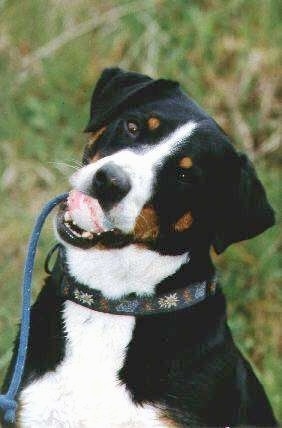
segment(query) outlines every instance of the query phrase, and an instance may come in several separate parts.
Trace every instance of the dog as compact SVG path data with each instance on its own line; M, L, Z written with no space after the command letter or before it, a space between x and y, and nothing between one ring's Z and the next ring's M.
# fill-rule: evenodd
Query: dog
M156 80L138 73L109 68L104 70L96 85L92 96L89 122L86 128L89 138L83 154L83 164L70 179L72 189L66 202L62 203L55 219L55 232L61 247L53 271L48 277L31 311L31 328L23 384L18 395L17 426L24 428L54 427L87 428L225 426L273 426L277 424L265 392L249 364L236 347L227 323L225 299L209 254L212 246L219 255L231 244L256 236L274 224L274 213L268 201L263 187L246 155L237 152L224 132L215 121L181 90L178 83L163 79Z

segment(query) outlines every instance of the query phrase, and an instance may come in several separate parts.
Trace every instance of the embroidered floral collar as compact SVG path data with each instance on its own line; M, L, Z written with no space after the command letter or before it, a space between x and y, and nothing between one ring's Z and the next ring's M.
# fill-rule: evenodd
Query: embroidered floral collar
M215 276L208 280L191 283L183 288L164 293L147 296L137 296L134 292L119 299L113 299L105 298L101 292L77 282L69 273L65 261L65 255L64 250L60 243L50 249L45 262L45 271L49 274L55 275L56 279L60 284L60 288L58 290L58 294L65 299L72 301L80 305L96 311L101 312L119 315L144 316L172 312L192 306L216 294L218 288L218 284ZM58 250L58 256L53 269L49 269L49 264L52 257Z
M215 294L217 289L217 283L214 277L209 281L205 281L192 283L187 286L177 290L158 295L148 296L138 296L134 293L118 299L109 299L104 297L101 292L76 282L71 277L64 275L61 285L61 295L66 299L93 310L101 312L119 315L144 316L171 312L186 308L202 301L208 297Z

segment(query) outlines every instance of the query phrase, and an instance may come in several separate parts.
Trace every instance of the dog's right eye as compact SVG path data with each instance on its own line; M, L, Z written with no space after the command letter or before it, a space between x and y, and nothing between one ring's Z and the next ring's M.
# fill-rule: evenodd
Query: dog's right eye
M192 185L201 184L199 183L203 180L202 179L200 171L197 167L193 167L193 170L179 167L176 172L177 179L179 183L183 184Z
M126 122L125 120L125 128L128 134L133 137L136 138L138 136L140 129L139 124L135 121L131 120L127 120Z
M187 184L192 184L192 177L190 172L183 168L178 168L177 171L177 178L180 183Z

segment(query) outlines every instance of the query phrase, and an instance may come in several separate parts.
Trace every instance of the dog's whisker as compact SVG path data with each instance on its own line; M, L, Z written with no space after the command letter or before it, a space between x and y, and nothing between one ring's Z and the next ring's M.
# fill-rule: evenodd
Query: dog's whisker
M84 167L83 166L82 162L75 159L71 159L71 163L72 162L76 165L80 167Z
M59 166L65 166L71 168L75 170L78 170L82 167L78 166L72 165L65 162L59 161L51 161L47 163Z

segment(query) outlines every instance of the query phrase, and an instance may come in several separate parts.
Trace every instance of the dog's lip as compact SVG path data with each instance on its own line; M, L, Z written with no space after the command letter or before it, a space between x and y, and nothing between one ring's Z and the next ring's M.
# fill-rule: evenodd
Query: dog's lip
M130 242L132 238L131 234L125 234L115 227L108 230L99 231L99 232L85 230L83 229L72 221L70 214L68 210L68 206L65 202L61 204L56 220L56 225L57 231L60 237L64 242L83 249L90 249L99 243L106 247L118 247L126 245Z
M89 249L99 244L107 248L120 248L130 244L151 244L152 239L142 239L136 232L135 226L132 231L127 232L113 226L100 204L98 200L79 190L73 189L69 194L68 199L61 203L59 211L56 220L56 224L57 232L62 241L77 247L84 249Z

